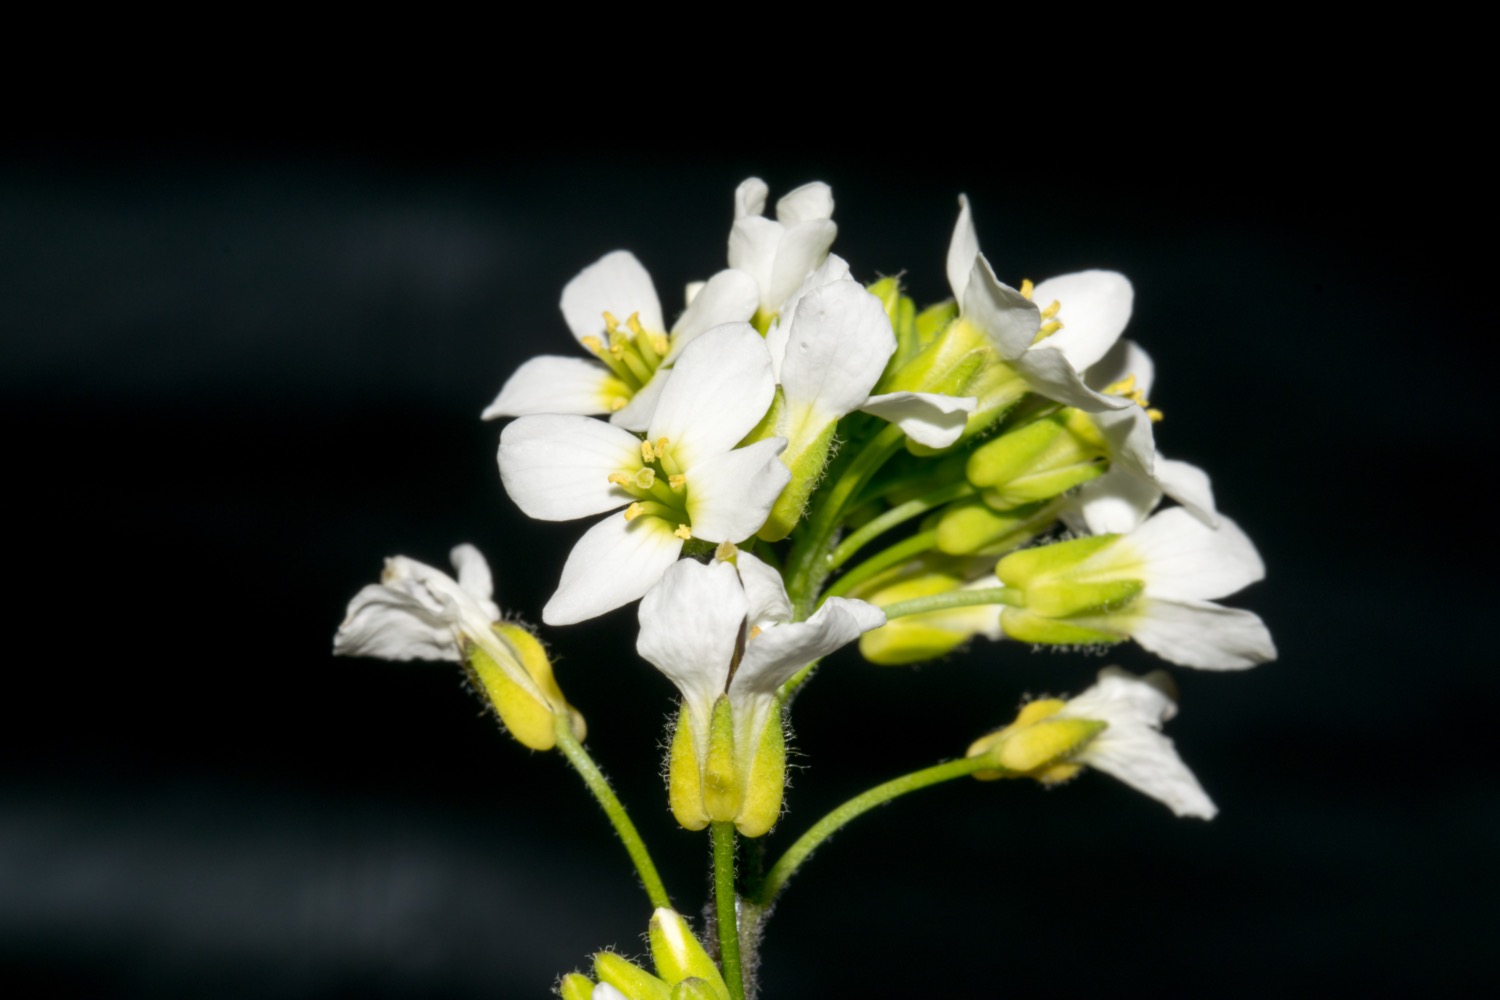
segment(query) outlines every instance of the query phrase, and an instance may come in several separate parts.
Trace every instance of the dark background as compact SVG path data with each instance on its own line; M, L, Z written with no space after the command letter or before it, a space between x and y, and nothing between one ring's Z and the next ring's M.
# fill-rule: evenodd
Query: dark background
M777 196L812 178L834 186L839 252L863 281L900 270L923 303L947 295L943 264L960 190L970 194L983 248L1008 281L1103 266L1126 272L1137 289L1132 335L1156 358L1161 448L1210 471L1221 504L1261 546L1269 579L1227 602L1262 614L1280 645L1280 661L1237 675L1175 669L1183 710L1167 730L1222 811L1213 823L1185 820L1100 774L1049 793L1029 784L956 782L902 801L850 828L804 868L766 929L764 996L1079 994L1116 989L1188 996L1363 985L1453 990L1491 978L1499 802L1484 736L1496 707L1488 499L1472 478L1488 461L1479 315L1441 222L1470 210L1456 187L1375 182L1353 155L1219 166L1002 164L952 151L923 164L855 156L517 156L458 146L42 143L12 146L0 162L0 413L6 433L11 628L0 707L0 982L92 996L277 997L536 996L602 946L639 954L649 908L602 816L558 756L527 752L497 730L447 666L332 659L328 648L347 601L396 552L444 566L450 545L472 540L495 565L498 603L534 622L582 525L528 523L504 496L493 461L498 427L476 417L527 356L575 350L556 306L564 282L607 250L631 248L651 271L669 316L685 283L722 268L735 184L758 173ZM1102 664L1154 665L1131 647L1103 659L980 643L969 654L918 669L878 669L849 656L831 661L794 707L799 763L775 843L783 847L825 810L876 781L960 753L973 737L1008 720L1023 692L1076 693ZM546 633L564 689L589 719L591 748L633 811L683 911L706 899L707 845L670 822L658 768L672 686L633 655L634 610Z

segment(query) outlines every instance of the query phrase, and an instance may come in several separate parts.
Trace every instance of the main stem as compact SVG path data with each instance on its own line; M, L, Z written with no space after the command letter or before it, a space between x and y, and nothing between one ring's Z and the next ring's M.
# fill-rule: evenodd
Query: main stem
M554 718L554 730L557 746L584 781L589 790L601 805L632 860L646 892L653 906L671 908L672 904L655 866L643 841L622 804L595 762L574 736L566 713L555 713Z
M847 824L864 813L895 798L926 787L969 775L980 770L995 771L995 761L987 755L938 764L888 781L852 798L828 813L791 846L773 866L763 882L757 905L768 908L774 902L786 883L817 847Z
M745 995L740 950L735 865L736 831L732 821L715 821L711 824L716 915L722 971L733 1000L744 1000Z

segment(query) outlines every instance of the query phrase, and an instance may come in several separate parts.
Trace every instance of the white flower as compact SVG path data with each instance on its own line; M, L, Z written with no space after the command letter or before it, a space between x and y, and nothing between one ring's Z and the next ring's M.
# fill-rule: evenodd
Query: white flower
M977 741L969 748L969 757L989 754L1013 776L1028 775L1050 784L1069 779L1084 765L1101 771L1166 804L1178 816L1212 819L1218 811L1177 753L1172 741L1160 732L1162 724L1177 714L1171 678L1160 670L1139 678L1116 667L1105 667L1092 687L1070 700L1043 699L1026 704L1014 723ZM1003 772L977 774L981 778L1008 776Z
M758 531L790 475L777 458L786 441L773 437L738 449L734 446L762 419L775 390L765 342L748 324L726 324L700 336L683 352L652 416L645 441L617 426L576 415L537 415L518 418L502 432L498 460L505 489L525 514L543 520L572 520L629 505L622 516L606 517L583 535L566 562L559 587L542 612L547 624L567 624L594 617L641 597L676 560L686 539L695 537L714 542L743 540Z
M778 573L753 556L739 552L735 563L684 560L672 565L640 603L637 652L667 676L681 692L685 712L672 760L673 811L684 825L698 830L710 820L735 820L747 837L763 834L779 815L784 775L777 689L800 669L885 623L884 612L862 601L830 597L807 622L790 622L792 608ZM711 728L719 703L726 702L733 727L729 744Z
M769 188L760 178L749 178L738 187L735 196L735 219L729 239L728 258L729 266L752 274L759 288L758 315L763 326L782 309L788 299L823 262L838 232L831 218L834 206L830 187L818 181L801 186L777 201L775 221L762 217Z
M1001 283L979 249L967 198L960 195L961 210L947 254L947 275L959 308L959 320L980 331L1000 356L1036 393L1063 404L1092 412L1129 406L1128 400L1099 393L1087 386L1079 374L1104 355L1122 333L1132 311L1133 291L1128 280L1116 272L1093 270L1055 277L1033 287L1025 281L1019 291Z
M1264 577L1264 566L1252 542L1229 517L1221 518L1217 528L1209 527L1185 508L1177 507L1158 512L1129 534L1088 537L1014 552L1001 559L995 570L1001 582L1022 592L1022 606L1003 609L1000 625L1011 638L1042 643L1106 642L1128 637L1172 663L1208 669L1242 669L1275 659L1276 650L1264 623L1253 613L1212 603L1211 599L1229 595Z
M632 253L613 251L575 276L564 289L560 305L566 324L592 358L543 356L531 359L515 372L482 415L484 419L546 413L611 414L611 422L635 431L644 430L673 363L688 344L712 327L728 322L748 320L754 312L759 294L754 280L747 272L730 269L719 272L702 286L670 332L666 331L657 294L649 274Z

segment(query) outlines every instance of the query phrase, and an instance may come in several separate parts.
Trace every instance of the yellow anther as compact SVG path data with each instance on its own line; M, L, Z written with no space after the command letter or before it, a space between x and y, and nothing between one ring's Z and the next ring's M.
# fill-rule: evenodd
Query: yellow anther
M625 334L616 329L610 332L609 339L610 344L609 349L612 354L616 357L620 357L630 344L630 338Z
M606 311L602 313L606 332L613 335L617 330L620 323L612 313Z
M1155 423L1160 422L1164 419L1164 415L1162 411L1158 409L1148 407L1146 410L1147 415L1151 422Z
M634 484L641 489L649 489L655 484L655 471L650 468L643 468L638 470L634 477Z
M1061 307L1060 301L1054 299L1046 308L1041 311L1041 316L1045 319L1050 319L1056 316Z
M758 635L762 634L762 628L758 626L752 626L747 635L747 640L756 638Z
M1038 334L1038 339L1044 338L1051 335L1064 327L1060 320L1053 320L1049 320L1040 326Z
M1132 373L1106 387L1105 393L1127 396L1135 390L1136 377Z
M626 321L626 325L632 334L638 337L642 335L644 331L639 319L638 313L632 313Z
M663 436L658 438L655 443L655 448L658 455L662 456L666 455L669 443L669 439Z
M668 336L661 334L651 334L650 341L653 349L659 356L664 357L667 355L670 346Z
M641 442L641 453L643 462L651 463L655 461L657 456L652 444L648 439Z
M608 409L612 412L616 412L622 409L627 405L629 401L626 397L621 396L617 396L610 399L607 403Z
M581 343L594 354L599 355L603 352L604 348L602 340L596 336L586 336L581 339Z
M624 517L627 522L632 521L643 514L645 512L643 506L638 502L633 502L624 510Z
M685 524L679 524L677 528L674 532L675 537L685 540L690 540L692 536L689 526Z
M738 548L733 542L727 541L723 541L716 546L714 555L716 560L722 562L726 562L734 560L738 554Z
M676 474L668 477L668 483L673 490L679 490L683 488L686 480L684 474Z
M1029 279L1023 279L1018 292L1025 298L1031 300L1034 289L1034 283Z
M632 477L629 473L621 472L610 473L607 478L609 482L616 485L625 486L630 485L632 481Z

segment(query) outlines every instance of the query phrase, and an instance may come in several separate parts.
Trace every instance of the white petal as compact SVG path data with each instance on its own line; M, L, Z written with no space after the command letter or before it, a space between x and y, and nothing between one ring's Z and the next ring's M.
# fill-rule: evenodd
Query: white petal
M1160 501L1163 493L1151 479L1131 475L1123 471L1111 471L1084 484L1068 498L1061 516L1072 529L1094 535L1115 533L1128 534L1140 526Z
M625 995L607 982L600 982L595 984L591 993L590 1000L630 1000Z
M1171 662L1196 668L1222 670L1243 669L1274 660L1277 652L1265 624L1251 612L1199 601L1172 601L1148 599L1143 602L1140 615L1130 627L1131 637L1144 648Z
M1037 346L1028 350L1010 362L1034 392L1052 400L1090 412L1124 408L1136 405L1123 397L1099 394L1088 388L1076 370L1061 352L1044 346Z
M728 244L728 263L731 268L747 272L757 281L760 302L765 303L777 250L785 230L781 224L754 214L736 219L731 229Z
M555 356L538 356L524 363L507 381L496 398L482 413L482 419L549 413L590 415L608 412L608 399L618 393L619 383L603 363L586 359Z
M608 481L609 474L641 468L640 440L629 432L593 418L568 415L536 415L521 418L504 427L497 456L504 487L514 502L529 516L542 520L567 520L599 513L629 503L632 497Z
M706 728L715 699L725 691L731 662L746 619L748 604L734 567L726 563L703 564L691 559L676 561L642 599L639 610L640 629L636 651L671 680L694 711L694 720Z
M566 625L596 617L643 596L678 558L683 541L673 534L673 527L654 517L644 516L627 522L621 513L604 518L587 531L571 551L563 569L558 589L543 609L542 619L548 625Z
M957 397L931 393L897 392L870 397L859 409L898 425L909 438L930 448L944 448L954 443L965 428L968 416L977 404L977 397Z
M381 585L371 584L361 589L348 605L346 617L335 636L334 651L335 655L360 656L399 661L415 659L457 661L459 657L457 642L448 621L440 612L436 613L408 595Z
M1112 727L1099 734L1079 758L1091 767L1109 774L1128 785L1168 806L1177 816L1213 819L1218 810L1176 751L1172 740L1156 730L1141 728L1118 730Z
M728 322L748 322L754 314L759 301L759 289L754 277L747 272L735 269L726 269L717 273L700 288L672 329L670 347L664 363L671 364L686 346L708 329Z
M1093 418L1107 444L1112 469L1118 469L1138 478L1153 479L1156 453L1153 426L1147 412L1139 406L1131 405L1117 410L1098 412Z
M750 626L764 628L771 624L789 621L792 615L792 607L780 574L763 561L747 552L740 552L737 557L735 564L745 591L748 604L747 621Z
M638 433L646 432L672 373L673 369L665 364L656 370L649 382L636 392L627 405L611 415L608 421L614 425Z
M986 335L1003 359L1009 361L1021 356L1030 348L1041 323L1039 311L1035 304L999 281L986 259L980 254L974 260L960 305L961 316Z
M1220 523L1209 478L1205 471L1187 462L1167 459L1158 453L1154 469L1157 480L1166 494L1184 506L1209 527L1218 527Z
M830 186L822 182L811 182L795 189L778 200L776 210L777 220L788 227L810 220L830 220L835 208Z
M649 436L652 440L667 436L678 462L687 469L709 457L728 451L756 425L769 407L776 390L764 339L748 324L739 323L720 326L701 335L678 359L651 421Z
M716 542L738 542L752 535L763 526L771 508L790 479L791 473L777 458L787 445L785 439L776 437L762 440L742 448L712 457L693 466L687 474L687 504L693 536Z
M1222 516L1218 528L1209 527L1185 508L1177 507L1158 512L1122 541L1145 561L1146 592L1149 596L1172 600L1213 599L1231 594L1264 577L1264 566L1253 544L1231 519Z
M790 412L811 411L818 426L841 418L865 402L897 344L882 302L853 280L845 279L817 288L800 298L780 369L780 382Z
M463 543L450 550L450 559L457 572L457 581L460 588L475 601L482 604L489 603L494 610L492 620L499 618L498 610L491 602L493 591L493 578L487 562L484 557L474 545Z
M881 609L864 601L829 597L812 617L806 621L778 625L749 640L729 689L732 703L753 694L770 694L806 664L823 657L853 641L865 632L886 624L885 614Z
M622 250L609 253L574 277L564 288L560 304L565 321L577 340L587 336L603 336L605 332L604 313L609 312L623 324L631 314L638 314L641 325L648 331L665 332L659 300L648 272L632 253Z
M777 245L775 258L769 277L769 286L761 288L761 305L769 312L777 311L802 283L805 278L822 264L837 234L837 225L827 218L802 222L788 228Z
M973 224L970 206L966 195L959 194L960 211L949 245L946 262L947 276L956 301L963 302L965 293L979 250L976 230Z
M1088 367L1085 380L1091 388L1101 390L1129 376L1134 376L1134 387L1149 397L1154 384L1154 363L1146 352L1132 340L1120 340L1098 361Z
M1065 708L1057 714L1061 717L1084 718L1104 721L1115 727L1140 726L1156 728L1177 715L1176 688L1169 674L1162 670L1155 670L1144 676L1134 675L1116 666L1101 669L1094 685L1067 701Z
M765 182L757 177L751 177L741 183L737 188L735 194L735 219L763 215L769 189Z
M1048 279L1035 287L1032 299L1044 308L1056 300L1062 307L1056 317L1064 326L1048 338L1048 345L1062 351L1077 370L1082 371L1103 357L1115 344L1128 323L1133 307L1133 287L1123 275L1113 271L1091 270Z

